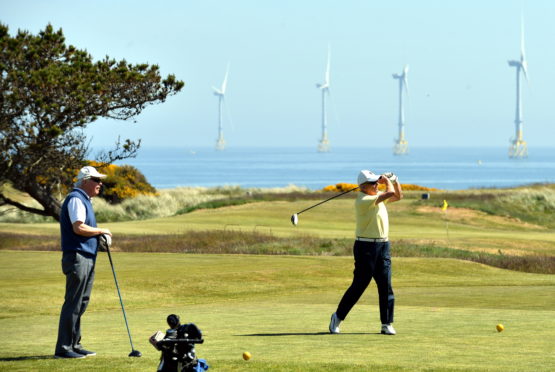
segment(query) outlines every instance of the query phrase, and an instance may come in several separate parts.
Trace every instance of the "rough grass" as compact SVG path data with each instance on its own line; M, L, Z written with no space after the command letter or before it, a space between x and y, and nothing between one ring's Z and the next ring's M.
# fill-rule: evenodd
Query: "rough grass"
M471 190L460 192L439 193L433 195L439 200L444 199L448 200L450 205L454 207L475 209L494 215L510 218L515 218L525 222L541 225L550 228L555 228L555 184L539 184L513 189L491 189Z
M118 236L117 243L112 247L112 251L133 252L235 254L296 255L350 256L352 249L352 239L338 239L318 238L313 236L281 237L263 233L227 230L219 231L195 231L180 235L168 235ZM433 242L418 242L403 239L392 242L392 256L397 257L420 257L451 258L471 261L505 269L534 273L555 274L555 256L545 255L526 255L522 256L506 255L500 251L496 254L446 247ZM51 236L38 236L0 232L0 249L23 250L59 251L59 239Z
M184 187L159 191L157 195L142 195L115 205L110 204L99 198L93 199L98 222L132 221L173 216L205 208L217 208L259 201L279 201L322 200L337 194L333 192L313 191L292 185L284 188L243 188L236 186L230 186L210 188L198 187ZM555 184L538 184L511 189L489 189L454 191L431 191L432 199L429 203L441 203L445 198L452 207L475 209L493 215L518 219L524 222L541 225L550 228L555 228ZM32 223L51 222L52 219L27 213L5 206L0 208L0 222ZM418 203L422 193L421 191L405 191L405 197ZM345 199L352 199L357 194L351 193L341 197ZM26 199L21 195L17 195L20 200Z
M97 222L109 222L130 221L173 216L204 208L217 208L232 205L237 205L256 201L287 200L297 200L301 198L316 199L331 193L313 192L303 187L291 186L280 188L242 188L238 186L227 186L210 188L202 187L181 187L173 189L162 189L155 195L141 195L131 199L127 199L118 204L111 204L100 198L93 199ZM0 206L0 222L17 223L29 223L52 222L53 218L40 216L28 213L9 206ZM13 190L9 190L14 199L26 204L39 208L38 204L29 197Z

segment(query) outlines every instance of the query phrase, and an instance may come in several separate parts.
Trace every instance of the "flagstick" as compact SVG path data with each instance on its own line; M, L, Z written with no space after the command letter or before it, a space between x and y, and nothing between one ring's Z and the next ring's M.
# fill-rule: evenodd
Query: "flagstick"
M447 240L447 241L449 245L449 236L448 221L447 214L448 204L446 200L443 201L443 206L440 208L443 210L444 214L445 224Z
M447 212L445 209L444 213L445 221L446 234L448 243L449 243L449 228L447 216Z

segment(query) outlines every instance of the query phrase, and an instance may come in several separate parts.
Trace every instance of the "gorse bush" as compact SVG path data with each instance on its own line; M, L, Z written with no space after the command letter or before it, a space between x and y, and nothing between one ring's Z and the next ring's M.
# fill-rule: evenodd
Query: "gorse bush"
M128 165L118 166L113 164L107 165L91 161L90 164L108 176L103 181L103 191L100 197L113 204L121 203L122 201L136 197L140 195L148 195L152 196L156 195L156 189L147 181L145 176L135 167Z

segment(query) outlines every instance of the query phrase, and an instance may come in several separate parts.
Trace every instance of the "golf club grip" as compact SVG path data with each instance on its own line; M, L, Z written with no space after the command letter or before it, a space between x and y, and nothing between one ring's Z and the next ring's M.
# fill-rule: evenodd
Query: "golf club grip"
M311 209L324 203L328 201L341 196L345 194L355 190L359 188L358 186L354 188L343 192L342 193L331 197L314 205L303 210L299 212L296 213L299 214L300 214Z

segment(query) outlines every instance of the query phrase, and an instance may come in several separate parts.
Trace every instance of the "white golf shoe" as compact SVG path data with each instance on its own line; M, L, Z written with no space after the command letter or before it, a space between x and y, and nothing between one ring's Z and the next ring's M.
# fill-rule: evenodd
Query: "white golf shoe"
M329 329L330 333L335 334L336 334L340 333L339 324L340 326L341 320L337 317L336 313L333 313L331 316L330 324L329 325Z
M382 324L381 330L381 334L390 335L394 335L397 333L391 324Z

